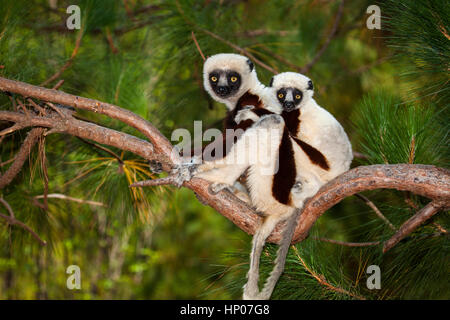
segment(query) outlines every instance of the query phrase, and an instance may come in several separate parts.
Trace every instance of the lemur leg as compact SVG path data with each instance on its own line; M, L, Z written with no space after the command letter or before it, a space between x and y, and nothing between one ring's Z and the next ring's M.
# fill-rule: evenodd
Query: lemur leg
M255 154L260 154L278 156L273 150L276 150L278 146L273 146L266 143L258 143L258 141L267 140L267 135L276 135L281 136L284 124L283 118L278 115L270 115L268 116L263 116L234 143L229 152L224 158L205 162L199 165L192 161L184 163L175 168L173 172L178 174L178 179L181 185L184 181L189 180L194 176L213 182L231 185L236 181L252 163L259 160L255 159Z
M320 188L325 182L321 180L318 176L311 172L307 172L302 170L298 176L296 182L291 190L292 197L294 205L298 208L302 208L307 199L315 195Z
M225 167L232 165L251 165L253 160L252 156L249 152L254 151L265 154L267 154L263 152L277 149L278 145L274 146L268 146L272 149L268 149L266 144L260 145L260 142L266 141L268 136L272 135L280 137L284 126L284 121L282 117L274 114L275 115L267 115L260 118L254 123L252 127L245 132L231 148L228 154L223 158L205 162L196 168L195 173L196 175L203 172Z

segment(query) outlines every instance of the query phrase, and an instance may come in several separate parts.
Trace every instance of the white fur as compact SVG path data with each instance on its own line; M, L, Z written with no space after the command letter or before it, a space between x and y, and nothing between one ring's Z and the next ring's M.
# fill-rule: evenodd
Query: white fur
M227 106L228 110L232 110L235 106L240 97L241 97L248 91L253 94L260 96L265 101L263 101L267 106L274 105L274 101L270 90L266 87L258 80L255 68L251 71L247 62L248 58L242 55L226 53L220 53L222 54L217 54L210 57L205 61L203 69L203 82L205 90L209 93L212 98L217 101L223 103ZM217 69L224 70L232 70L238 72L241 76L241 85L238 91L234 95L224 99L216 95L212 89L209 80L209 73Z
M300 109L300 129L298 133L297 138L309 144L321 152L327 159L331 170L326 171L309 161L304 161L302 167L302 171L312 172L318 175L323 183L327 182L349 169L353 156L351 144L343 128L337 120L326 110L318 105L313 98L313 90L307 90L308 86L309 78L301 74L290 72L286 72L274 76L272 86L272 93L275 97L277 91L283 87L291 87L299 89L303 92L303 97L301 102L298 106Z
M289 218L297 208L302 208L305 200L315 194L320 187L332 176L347 170L351 160L351 156L348 163L343 163L339 154L342 149L347 149L351 151L345 133L340 125L329 113L318 106L312 98L313 90L307 90L309 78L293 73L287 73L274 77L273 88L268 88L262 85L257 78L255 70L250 71L246 57L234 54L218 54L207 59L204 66L204 85L206 90L215 100L226 104L228 110L232 110L241 96L248 91L260 97L265 108L275 113L280 114L282 110L273 91L277 86L294 87L299 89L304 93L302 103L298 106L302 109L301 122L301 130L299 138L310 144L322 152L327 158L332 167L328 173L311 163L308 157L298 145L291 139L294 150L294 156L298 174L297 181L301 183L301 187L292 191L292 197L295 207L282 204L275 199L272 194L273 179L278 161L278 149L285 124L280 115L273 115L262 117L259 121L250 110L243 110L235 117L237 122L247 119L258 120L255 124L243 134L224 159L205 162L199 167L196 176L216 183L232 185L248 167L247 184L249 190L251 201L256 210L264 213L267 217L266 221L257 229L254 238L247 284L244 289L244 299L269 298L280 272L273 277L274 281L264 288L264 295L259 294L258 283L259 258L266 239L270 234L277 223ZM237 71L241 76L241 86L236 94L225 99L216 95L210 86L209 73L216 69ZM255 152L255 146L258 153L268 155L254 162L242 161L250 158L242 155L251 151ZM272 134L264 140L257 130L270 129ZM258 144L250 144L248 138L255 134L258 138ZM235 163L227 161L238 157L241 161ZM335 143L335 149L330 148L331 143ZM321 128L314 131L315 125ZM280 257L284 266L284 257ZM337 150L338 156L332 153Z

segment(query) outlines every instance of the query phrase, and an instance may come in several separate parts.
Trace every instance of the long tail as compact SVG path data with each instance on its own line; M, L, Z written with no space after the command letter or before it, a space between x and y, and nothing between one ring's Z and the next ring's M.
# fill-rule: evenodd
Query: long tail
M280 222L280 218L276 217L270 216L263 222L262 226L258 229L253 238L251 255L250 256L250 267L247 276L247 283L244 287L243 299L269 299L279 278L283 271L287 254L296 225L297 219L301 211L300 209L295 209L288 218L287 220L286 228L283 230L282 237L275 261L275 266L267 280L261 293L258 286L259 274L259 266L260 258L266 239L272 232L278 222Z
M275 265L270 275L267 279L261 292L259 296L260 299L266 300L270 298L279 278L284 270L285 263L287 255L292 239L295 230L297 225L297 220L302 210L297 208L286 221L286 228L283 230L282 237L279 247L277 251L277 256L275 260Z
M247 276L247 282L244 288L243 300L250 300L259 299L259 289L258 285L259 275L259 266L260 258L265 242L267 238L271 233L279 221L279 217L268 216L263 223L257 230L253 237L252 245L252 249L250 255L250 265L249 270Z

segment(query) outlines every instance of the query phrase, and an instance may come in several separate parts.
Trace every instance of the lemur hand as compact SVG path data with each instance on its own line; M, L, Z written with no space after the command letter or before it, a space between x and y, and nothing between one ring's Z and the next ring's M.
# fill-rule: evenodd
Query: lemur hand
M158 174L162 173L162 163L159 162L155 160L150 160L149 163L149 167L150 169L153 173Z
M246 120L251 120L256 121L260 118L252 111L254 108L254 106L250 105L246 105L248 106L244 106L241 110L239 110L234 119L234 121L238 124L243 121Z
M188 161L177 165L172 169L171 174L175 176L175 184L179 189L185 181L188 181L192 179L192 178L196 173L197 169L200 164L200 160L198 158L194 157Z
M233 192L232 186L231 186L227 184L221 183L215 182L217 183L211 183L209 187L209 192L215 195L216 194L225 189L230 190L228 191Z
M268 115L264 115L260 118L258 120L254 125L255 127L266 128L273 128L284 125L284 120L280 115L276 114L272 114Z

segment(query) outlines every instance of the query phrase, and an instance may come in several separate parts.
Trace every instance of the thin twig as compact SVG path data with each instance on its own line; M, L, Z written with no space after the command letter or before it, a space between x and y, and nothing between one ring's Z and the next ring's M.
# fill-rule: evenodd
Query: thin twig
M42 173L44 186L44 205L46 211L48 208L47 193L48 195L49 183L48 174L46 162L45 143L45 134L39 138L39 153L40 165Z
M0 163L0 167L2 167L14 161L15 157L15 156L10 159Z
M16 111L18 111L18 106L17 108L16 100L12 97L14 96L10 95L8 96L13 106L13 110Z
M36 199L40 199L45 198L45 196L48 198L52 198L66 200L84 204L87 204L97 206L107 207L104 203L90 200L85 200L68 196L63 194L56 193L52 193L50 194L44 195L40 195L33 197Z
M79 137L77 137L77 138L85 143L90 145L107 153L114 157L122 166L124 163L121 157L111 150L98 144L87 140Z
M7 221L8 224L11 225L15 225L20 227L24 229L30 233L42 246L45 246L47 244L46 241L42 240L36 232L35 232L28 226L24 223L17 219L7 215L0 213L0 218L2 218Z
M360 199L364 202L375 212L377 216L385 222L392 230L397 231L397 229L381 212L372 201L363 195L361 194L355 194L356 197Z
M204 62L206 59L201 49L194 33L194 31L192 31L191 34L191 36L197 48L197 49L201 56Z
M77 38L76 41L75 46L70 57L62 67L54 74L42 83L41 82L40 86L45 86L57 79L62 75L62 73L72 65L75 58L78 52L80 47L83 34L83 28L81 28L78 32Z
M27 100L35 109L41 113L41 115L45 115L46 114L45 110L46 109L40 106L36 103L30 98L27 98Z
M439 231L438 232L442 234L446 234L449 232L446 229L439 224L435 222L432 222L432 225L436 227L435 228Z
M30 115L27 109L24 104L20 101L21 100L17 98L16 100L20 107L24 112L24 114L28 117L30 117Z
M106 30L106 35L107 41L110 47L113 54L117 54L119 51L114 44L114 42L110 31L108 27Z
M341 0L332 29L329 34L325 42L310 62L303 67L301 73L308 73L312 67L320 58L326 50L330 44L332 39L333 39L336 34L337 29L342 16L344 5L344 0Z
M58 113L58 114L61 118L65 118L66 117L61 111L58 107L53 104L49 102L45 102L46 106L47 105L57 113Z
M269 66L257 58L252 54L245 49L236 45L233 43L210 31L205 29L198 29L201 31L222 42L226 44L234 49L240 53L248 57L256 64L269 71L274 74L279 74L278 70L275 69Z
M52 88L53 90L57 90L64 84L65 80L63 79L59 80Z
M364 154L359 152L353 151L353 157L358 159L362 159L365 160L369 158L368 156Z
M263 36L268 35L275 35L279 37L283 37L291 34L295 34L297 31L293 30L272 30L256 29L254 30L249 30L242 32L236 34L237 37L242 37L247 38Z
M416 228L429 219L441 210L447 206L445 203L438 201L431 201L427 205L417 212L414 216L407 220L393 236L387 241L385 243L383 247L383 251L384 253L388 251L409 234L413 232Z
M4 204L3 205L7 210L10 216L10 217L15 218L15 216L11 206L9 204L4 198L0 197L0 203Z
M20 171L25 161L30 153L32 148L38 140L40 135L43 133L44 129L42 128L33 128L28 134L23 143L20 149L16 155L13 163L8 169L0 178L0 189L4 188L5 186L9 184Z
M1 131L0 132L0 137L4 136L8 134L19 130L24 128L23 125L17 123Z
M378 245L382 242L381 241L367 242L346 242L332 239L322 238L313 237L314 240L331 243L344 246L353 247L357 247L374 246Z

